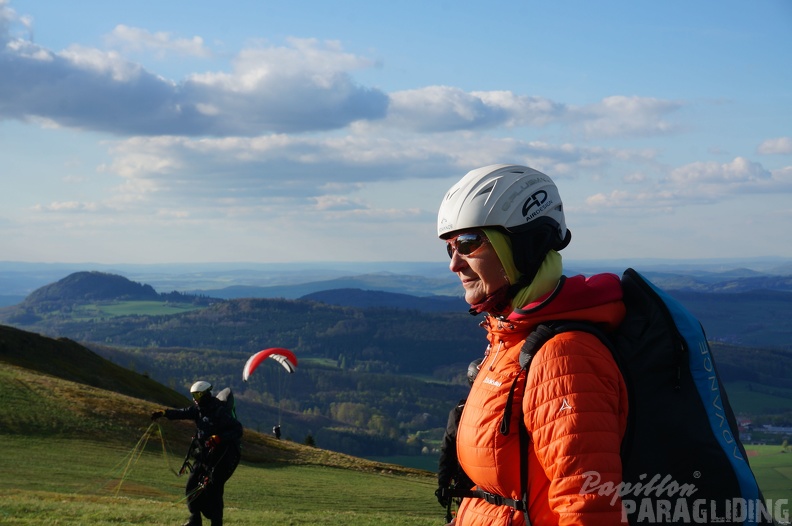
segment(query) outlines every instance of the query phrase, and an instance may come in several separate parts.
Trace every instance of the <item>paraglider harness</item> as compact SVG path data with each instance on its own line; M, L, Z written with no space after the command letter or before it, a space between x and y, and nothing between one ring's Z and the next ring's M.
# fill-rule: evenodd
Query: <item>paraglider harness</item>
M207 458L208 452L204 451L201 441L197 433L192 438L183 462L178 474L180 476L187 472L192 473L199 462L208 466ZM222 402L229 411L233 418L237 418L236 412L235 399L231 388L227 387L218 393L216 398ZM208 470L210 476L214 469L214 466L210 466ZM215 464L222 458L216 459Z
M452 520L451 507L453 498L480 498L492 504L511 507L526 514L526 524L530 525L527 516L527 501L507 498L500 495L480 490L469 490L457 489L453 487L449 487L440 489L440 497L448 497L446 508L446 519L448 523ZM527 464L521 472L527 474Z
M202 448L201 442L196 435L193 436L186 455L179 471L178 476L188 473L192 474L199 464L205 467L205 474L194 489L187 497L190 501L198 497L213 481L213 477L216 466L227 452L227 449L210 465L208 458L211 451L207 451Z
M451 509L454 499L471 498L481 498L492 504L509 506L523 512L527 511L526 501L510 499L491 493L482 490L460 489L453 486L441 488L437 495L442 498L446 498L446 513L445 517L446 523L450 523L453 518Z
M178 472L178 476L181 476L186 473L192 473L199 459L200 444L196 436L193 436L181 467Z

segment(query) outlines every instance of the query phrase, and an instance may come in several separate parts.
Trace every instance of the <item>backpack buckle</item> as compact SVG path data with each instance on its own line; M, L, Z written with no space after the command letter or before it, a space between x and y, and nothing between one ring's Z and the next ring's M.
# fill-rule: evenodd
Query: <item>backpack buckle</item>
M488 503L500 506L504 505L504 497L500 495L494 494L488 492L484 494L484 498Z
M527 509L526 501L507 498L500 495L487 492L482 492L482 498L491 504L510 507L518 511L525 512Z

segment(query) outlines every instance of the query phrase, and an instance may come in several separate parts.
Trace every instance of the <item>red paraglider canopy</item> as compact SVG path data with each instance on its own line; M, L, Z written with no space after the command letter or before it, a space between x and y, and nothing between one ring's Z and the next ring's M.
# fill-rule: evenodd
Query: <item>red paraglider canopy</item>
M263 350L256 353L249 358L244 367L243 372L243 380L247 381L250 376L261 363L267 359L273 359L280 363L289 373L294 373L298 363L295 355L288 349L275 347Z

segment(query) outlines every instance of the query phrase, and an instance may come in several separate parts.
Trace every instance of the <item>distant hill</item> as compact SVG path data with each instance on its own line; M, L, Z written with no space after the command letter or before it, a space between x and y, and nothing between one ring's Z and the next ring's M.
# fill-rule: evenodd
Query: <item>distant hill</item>
M108 300L122 300L137 301L156 300L161 297L151 286L134 282L122 276L101 272L93 271L91 272L76 272L54 283L41 287L30 294L26 299L25 303L36 303L50 301L85 301Z
M413 310L424 312L465 312L469 307L461 296L427 296L420 297L411 295L374 290L353 289L336 289L319 291L301 297L302 300L316 301L333 305L337 305L362 308L391 308Z
M647 277L660 287L666 290L677 290L689 292L717 293L732 293L758 291L765 291L788 292L792 291L792 276L761 275L747 269L741 272L736 271L723 275L709 273L703 274L672 274L652 272L644 273Z
M73 273L58 281L38 288L17 304L4 307L0 304L0 321L24 325L32 324L39 320L42 314L63 311L69 312L76 305L107 302L164 302L205 306L221 300L204 296L189 295L174 291L169 293L158 293L151 285L138 283L119 275L94 271L82 271Z
M189 289L187 293L226 299L255 298L314 299L314 294L329 291L365 290L421 297L443 296L450 297L461 297L462 289L457 278L450 273L442 277L429 277L398 275L386 273L379 273L323 280L270 286L236 285L213 289ZM766 275L747 269L741 269L720 273L698 271L689 273L653 271L638 270L662 289L714 293L728 293L758 290L792 291L792 275ZM579 273L592 274L567 268L568 276ZM625 267L620 267L610 272L621 273Z
M398 274L382 272L317 281L270 286L237 285L215 289L198 289L188 290L190 294L204 295L226 299L253 298L276 298L295 299L326 290L349 290L353 289L386 292L420 297L437 295L444 296L461 296L461 289L457 278L449 273L441 278Z

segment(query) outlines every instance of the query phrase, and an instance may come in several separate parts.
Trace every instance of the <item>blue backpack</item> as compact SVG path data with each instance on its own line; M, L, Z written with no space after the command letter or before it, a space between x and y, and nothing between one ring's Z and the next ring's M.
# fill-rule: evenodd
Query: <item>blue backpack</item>
M533 357L547 341L560 332L583 331L595 334L610 349L627 385L629 401L628 427L622 444L623 483L618 486L598 483L596 474L591 473L584 486L584 491L621 497L626 518L630 524L646 524L715 523L733 525L773 524L772 519L748 462L746 452L740 440L736 420L717 372L714 360L701 324L688 310L633 269L626 269L621 280L627 316L616 330L607 334L593 324L575 321L543 323L528 337L521 351L521 365L527 370ZM528 482L524 480L523 495Z

